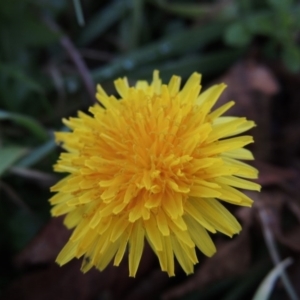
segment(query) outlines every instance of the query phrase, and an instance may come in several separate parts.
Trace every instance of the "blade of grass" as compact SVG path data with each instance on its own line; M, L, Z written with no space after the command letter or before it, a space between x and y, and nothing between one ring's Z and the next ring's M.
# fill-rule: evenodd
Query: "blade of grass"
M25 154L27 150L25 148L16 146L5 146L7 147L0 148L0 176L8 169L18 160Z
M18 167L27 168L33 166L53 151L56 147L57 146L54 140L53 139L32 150L29 154L19 161L16 165Z
M285 268L292 264L293 260L291 258L287 258L280 263L275 266L265 278L255 293L253 300L265 300L269 299L270 296L274 287L275 283L277 280L282 274ZM299 298L295 298L296 300Z
M116 45L118 47L119 55L120 55L123 53L128 53L129 48L130 48L132 36L131 37L132 23L132 16L130 15L127 15L123 16L119 23L118 30L118 41Z
M57 178L55 175L38 170L34 170L34 169L15 167L15 166L10 168L9 172L12 174L22 177L26 179L34 181L44 185L45 186L50 186L57 182Z
M57 146L55 142L53 136L52 138L40 146L39 146L34 149L26 156L18 162L15 166L18 167L22 168L26 168L30 167L34 165L51 153L53 151L54 151ZM70 130L66 127L62 127L59 131L68 131Z
M216 13L217 13L223 8L224 4L224 3L210 4L197 4L191 3L187 4L173 3L171 4L164 0L153 0L150 2L156 5L162 9L168 12L178 15L182 17L195 18L207 17L209 15L215 17L216 17Z
M44 142L48 139L48 135L45 129L34 119L28 116L22 115L17 113L13 113L2 110L0 110L0 121L3 120L9 120L15 122L15 123L24 127L32 133L39 140Z
M105 31L122 17L126 13L130 10L131 2L130 0L115 0L107 5L104 9L99 10L99 12L95 14L87 24L84 29L80 35L78 39L78 45L85 45L89 43L98 37L102 35Z
M133 0L132 15L131 33L131 37L129 46L129 50L132 50L138 47L141 31L143 27L142 21L143 23L143 10L144 0Z
M78 24L81 26L84 26L85 24L84 15L83 17L82 7L80 1L81 0L73 0L73 2L76 14Z
M8 184L3 181L0 180L0 191L2 188L2 190L12 202L13 203L18 207L24 210L29 213L32 213L32 211L16 190Z
M172 75L176 74L185 77L189 76L192 72L197 71L204 75L211 75L224 70L231 65L234 61L238 59L243 52L243 50L231 51L225 51L207 54L190 56L191 57L186 57L180 60L172 61L165 63L155 63L150 66L152 67L145 67L138 69L130 74L130 78L139 79L146 79L148 80L152 78L152 74L154 69L158 69L160 71L160 75L163 80L169 80Z
M159 41L138 49L120 57L107 66L92 71L92 75L95 80L99 82L104 80L108 80L132 71L140 66L145 65L177 55L185 53L188 51L193 51L203 47L220 37L223 32L224 24L220 23L215 23L205 26L184 30L178 34L167 37Z

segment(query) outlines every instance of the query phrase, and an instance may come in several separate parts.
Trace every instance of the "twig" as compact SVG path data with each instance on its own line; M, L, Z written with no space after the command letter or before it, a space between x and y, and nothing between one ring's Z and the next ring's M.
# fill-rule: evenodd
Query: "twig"
M9 197L15 205L23 209L29 213L33 213L31 209L29 207L15 191L9 185L2 181L0 181L0 190L2 189Z
M11 167L9 171L13 174L23 177L27 179L33 180L43 184L43 185L48 187L49 186L53 185L54 183L58 181L57 177L51 174L37 170L19 167Z
M259 216L261 220L264 238L272 260L275 266L276 266L280 264L281 260L271 229L270 230L272 221L271 221L267 212L263 207L259 207L258 210ZM280 276L287 293L292 300L299 300L299 299L288 277L287 273L283 270L282 271Z
M90 102L94 103L95 101L95 86L93 80L87 67L79 52L76 48L69 37L63 33L59 26L55 22L53 19L48 16L43 15L43 20L46 24L52 31L60 34L61 35L60 42L62 46L66 51L76 67L90 98Z

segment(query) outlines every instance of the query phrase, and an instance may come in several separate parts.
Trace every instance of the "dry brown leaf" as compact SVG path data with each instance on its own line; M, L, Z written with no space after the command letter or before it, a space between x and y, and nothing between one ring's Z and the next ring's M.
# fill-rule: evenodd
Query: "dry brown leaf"
M285 168L278 167L265 162L260 161L256 161L255 160L254 165L259 171L259 176L257 180L257 182L263 186L277 185L285 181L287 181L295 178L299 175L294 170Z
M98 286L102 284L96 270L92 271L86 275L81 274L79 270L80 266L80 261L74 261L62 268L53 263L49 268L26 274L11 285L2 298L4 300L49 300L55 299L66 300L72 299L73 300L92 300L96 293L100 291ZM103 277L102 281L106 279Z
M112 299L124 299L128 293L144 294L142 290L139 291L135 288L140 286L140 282L145 285L143 278L148 276L151 280L151 275L157 266L155 256L148 245L145 246L142 258L136 278L129 278L128 263L126 256L119 267L115 267L111 264L102 272L94 269L84 274L80 271L81 260L74 260L61 267L57 266L54 262L57 255L69 237L70 233L62 224L62 218L56 218L51 220L26 248L18 255L15 261L18 267L25 267L31 270L15 281L9 286L4 296L3 300L39 300L56 299L65 300L74 299L83 300L94 299L103 295ZM164 274L166 278L163 284L152 282L153 286L162 288L169 278ZM156 279L155 275L152 279Z
M22 267L28 265L45 264L53 262L60 251L66 242L69 237L71 232L64 226L62 222L63 218L52 218L46 225L29 244L15 259L15 263L18 267Z
M253 223L253 221L255 216L254 211L252 208L246 207L239 207L235 212L235 216L240 220L244 227L246 226L248 229ZM253 198L250 193L250 198ZM247 194L249 197L248 193Z
M161 292L165 287L169 284L170 280L167 274L159 269L156 269L149 274L139 282L139 284L135 286L133 290L128 294L124 300L138 300L142 299L145 300L149 300L158 299Z
M183 283L172 288L163 294L163 299L166 300L177 299L192 291L199 290L210 283L227 277L242 274L246 271L250 263L250 242L247 228L244 228L240 235L236 237L231 241L217 246L218 251L212 258L208 258L196 271L194 275L190 277Z
M276 95L280 88L277 81L268 67L249 60L245 60L237 63L223 76L217 82L225 82L228 86L221 96L218 105L221 105L231 100L235 100L236 104L230 111L230 114L237 115L244 115L250 118L249 114L252 115L253 111L255 115L262 113L256 110L255 104L257 105L253 92L259 92L268 97Z
M259 64L251 60L245 60L234 65L219 81L225 82L228 86L218 101L218 105L222 105L229 101L234 100L237 104L231 108L228 113L229 115L240 116L244 116L251 120L255 121L257 127L253 129L251 133L254 137L255 143L252 147L256 158L267 160L270 156L272 147L271 140L271 104L272 98L279 90L279 85L269 69L265 66Z
M102 273L95 269L91 270L84 275L80 270L81 260L73 260L61 268L54 263L44 269L29 272L11 284L2 299L5 300L48 300L52 299L67 300L71 299L78 300L89 300L96 299L104 295L110 299L115 300L121 299L138 283L139 279L135 279L128 277L128 267L125 261L120 267L108 266ZM150 265L146 262L139 271L139 276L143 277L143 273L150 271L146 267Z
M249 83L252 89L260 92L268 96L272 96L278 93L279 91L279 85L277 81L269 69L265 66L263 66L253 62L249 62L247 67L248 71L248 73Z

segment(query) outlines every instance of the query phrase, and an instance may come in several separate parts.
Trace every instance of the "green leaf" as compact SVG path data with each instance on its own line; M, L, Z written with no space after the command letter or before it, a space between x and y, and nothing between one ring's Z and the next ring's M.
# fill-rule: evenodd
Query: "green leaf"
M246 17L245 21L245 25L246 27L251 33L269 35L273 35L274 28L273 21L273 16L272 12L268 11L260 11L262 12L254 13Z
M0 148L0 176L8 169L12 166L13 166L15 162L21 158L25 153L27 151L25 148L16 146L6 146L2 148Z
M299 30L300 28L300 17L299 19L300 13L300 5L296 6L294 6L292 10L291 15L292 15L295 28Z
M279 11L286 10L291 7L292 3L293 5L293 0L267 0L267 2L272 8L277 10Z
M248 31L244 24L240 22L237 22L232 24L226 29L224 39L225 37L225 41L228 45L242 47L246 46L251 42L252 36L249 30Z
M265 278L255 293L255 294L252 300L265 300L269 299L270 296L274 287L275 283L282 273L285 268L292 264L292 260L291 258L287 258L276 266L271 271Z
M294 45L286 45L284 49L283 48L282 56L283 62L284 62L286 66L290 71L295 73L300 71L300 50L298 46Z
M223 9L221 11L218 17L219 19L224 20L230 20L232 21L238 19L240 15L239 7L237 2L235 1L231 1L233 2L227 2Z
M45 129L34 119L28 116L22 115L17 113L13 113L2 110L0 110L0 121L3 120L9 120L14 122L24 127L28 130L34 135L41 141L45 141L48 139L48 135Z

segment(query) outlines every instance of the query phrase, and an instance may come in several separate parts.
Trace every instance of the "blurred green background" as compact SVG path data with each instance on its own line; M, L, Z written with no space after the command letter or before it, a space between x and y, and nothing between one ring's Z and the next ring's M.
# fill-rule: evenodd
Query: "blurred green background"
M216 79L236 62L250 56L267 63L281 62L289 73L296 74L300 69L299 35L300 31L300 6L297 0L234 0L212 1L118 0L104 1L86 0L82 1L50 0L12 0L0 2L0 232L1 259L0 264L0 295L10 283L23 273L15 265L13 259L50 219L48 200L50 196L49 187L59 179L59 175L53 173L52 166L60 153L53 140L53 131L63 129L61 119L76 114L77 110L86 110L94 101L95 84L100 82L109 93L114 93L112 81L119 76L126 76L133 82L137 79L151 79L153 69L159 69L163 79L168 80L173 73L185 78L196 70L204 75L204 85ZM254 269L259 273L259 279L267 272Z

